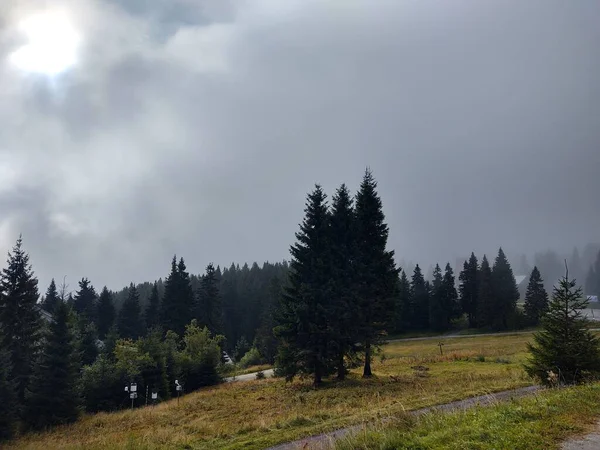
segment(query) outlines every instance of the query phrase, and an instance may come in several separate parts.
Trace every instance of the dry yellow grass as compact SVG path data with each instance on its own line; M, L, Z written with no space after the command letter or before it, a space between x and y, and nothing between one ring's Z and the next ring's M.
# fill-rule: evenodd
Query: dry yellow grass
M372 420L402 411L442 403L488 392L504 390L533 384L520 367L526 356L526 343L530 335L444 339L443 356L439 354L438 340L391 343L383 348L384 358L376 356L373 368L377 377L365 381L354 371L346 382L330 382L318 390L311 389L309 380L286 384L282 379L272 379L222 385L184 396L179 406L176 400L152 407L131 411L85 416L76 424L37 435L28 435L6 447L14 449L183 449L261 449L274 444L364 421ZM413 366L426 366L428 370L414 370Z

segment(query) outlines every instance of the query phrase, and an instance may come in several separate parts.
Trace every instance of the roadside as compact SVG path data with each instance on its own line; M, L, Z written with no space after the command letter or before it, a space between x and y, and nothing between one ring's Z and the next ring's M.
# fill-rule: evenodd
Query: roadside
M562 450L596 450L600 449L600 422L598 422L596 428L597 431L584 436L579 438L571 439L563 443L561 447Z
M542 388L539 386L528 386L528 387L499 392L465 399L453 402L415 410L406 412L410 415L417 417L428 413L439 412L449 412L459 410L463 410L477 406L484 406L494 404L503 401L515 399L536 393ZM268 448L267 450L297 450L301 449L322 450L331 448L333 442L342 438L351 436L367 428L368 424L362 424L337 430L332 432L324 433L308 437L295 441L282 444ZM389 422L393 418L383 419L381 423Z
M243 381L249 381L257 379L256 376L258 372L254 372L241 375L224 378L224 381L228 383L232 382ZM274 369L269 369L261 371L265 376L265 378L269 378L273 377Z

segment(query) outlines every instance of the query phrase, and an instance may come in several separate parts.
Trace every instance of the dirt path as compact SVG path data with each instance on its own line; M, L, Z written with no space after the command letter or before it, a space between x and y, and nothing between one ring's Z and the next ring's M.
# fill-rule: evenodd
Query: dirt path
M485 406L500 401L508 400L532 394L541 389L539 386L530 386L528 387L479 396L449 403L420 409L408 412L416 416L431 412L447 412L455 410L467 409L478 405ZM355 433L365 428L366 424L362 424L345 428L331 432L308 437L300 440L282 444L272 447L266 450L322 450L330 448L332 442L338 439ZM599 447L569 447L565 450L579 450L598 449Z
M562 450L596 450L600 449L600 422L596 425L597 432L592 433L582 437L575 439L571 439L563 443L561 447Z

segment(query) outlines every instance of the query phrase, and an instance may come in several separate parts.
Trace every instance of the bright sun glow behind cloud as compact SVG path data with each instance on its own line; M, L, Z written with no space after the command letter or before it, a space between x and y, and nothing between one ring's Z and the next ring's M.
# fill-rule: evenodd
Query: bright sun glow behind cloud
M11 54L10 61L22 70L50 75L56 75L72 67L76 62L77 51L80 41L80 37L68 19L66 15L58 13L42 13L26 19L18 26L29 42Z

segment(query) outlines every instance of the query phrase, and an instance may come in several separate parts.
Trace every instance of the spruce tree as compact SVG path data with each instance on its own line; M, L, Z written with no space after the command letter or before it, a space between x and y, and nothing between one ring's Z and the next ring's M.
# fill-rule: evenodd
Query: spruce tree
M292 257L288 284L282 297L277 320L276 335L282 339L277 359L277 372L290 380L297 374L311 375L315 386L322 382L322 378L331 372L334 364L330 357L329 349L330 335L329 328L332 312L329 306L331 287L331 279L329 214L326 201L326 195L318 184L308 196L305 211L305 217L296 235L297 241L290 249Z
M332 321L330 325L334 356L336 363L338 380L343 380L346 375L345 356L354 352L354 345L357 338L354 325L358 319L357 312L357 300L354 294L355 290L354 254L356 250L353 202L349 191L343 183L333 196L330 221L331 253L332 287L331 296Z
M69 323L69 310L66 304L59 302L54 312L53 319L44 340L43 348L32 378L26 403L25 420L29 427L36 429L43 429L54 425L70 423L78 419L80 400L77 389L78 376L77 369L77 358L73 333Z
M104 340L109 331L114 324L115 323L116 313L111 292L104 286L99 297L97 308L97 330L99 339Z
M9 354L12 368L11 375L16 387L18 403L23 404L25 397L25 392L31 375L32 367L35 358L41 325L39 311L36 304L39 296L37 288L38 281L35 277L29 261L29 256L22 247L22 240L20 236L16 244L8 255L7 266L2 272L0 280L0 348L6 350Z
M495 313L494 304L494 293L492 285L492 272L486 255L484 255L481 264L479 275L478 305L477 312L477 318L479 327L491 327L493 323Z
M395 329L396 333L405 332L415 325L415 305L413 304L413 300L411 292L411 286L405 271L402 270L398 288L398 292L396 297L395 316Z
M12 380L11 373L11 361L9 353L0 348L0 399L2 399L0 402L0 443L11 438L14 434L16 423L16 417L18 417L18 413L15 384Z
M516 309L516 305L519 298L519 293L511 266L501 247L492 269L492 279L493 297L494 313L492 323L492 327L497 330L507 330L510 318L514 316Z
M47 290L44 298L41 304L42 309L51 314L54 310L57 304L60 300L57 290L56 284L54 279L52 279L50 284Z
M206 268L206 271L201 281L201 285L198 293L197 312L197 317L201 327L205 326L215 335L222 333L223 327L223 322L220 292L214 266L211 262Z
M411 280L411 295L415 310L413 328L419 330L424 330L429 328L429 305L430 297L428 288L421 270L418 264L415 267Z
M525 314L530 325L538 325L542 317L547 311L549 306L548 299L548 295L544 287L543 280L537 266L535 266L531 274L526 293L524 306Z
M554 289L548 312L542 320L542 331L534 333L534 343L527 346L532 355L525 368L529 375L534 377L544 384L553 384L554 376L558 377L558 382L567 384L576 383L600 376L600 339L588 330L587 320L580 311L588 306L588 302L574 280L569 280L568 269L566 274Z
M386 250L389 231L382 208L382 202L377 192L377 184L370 170L367 169L356 197L355 205L356 227L356 256L355 260L358 302L360 317L357 324L365 354L363 376L368 377L372 376L371 361L373 347L382 342L383 336L390 320L394 305L394 297L398 276L398 271L395 266L394 257L394 251Z
M159 312L160 310L160 299L158 289L158 285L156 281L153 286L145 312L145 320L147 329L151 330L155 327L159 326L160 322Z
M433 275L432 292L430 303L430 318L431 328L436 331L445 331L450 329L452 319L458 317L460 313L458 302L458 295L455 286L455 280L452 268L448 262L445 268L444 276L442 276L440 265L436 265Z
M99 353L97 342L98 338L98 334L97 329L94 323L88 323L83 320L79 320L79 330L77 342L77 349L79 353L79 358L82 366L90 365L94 363Z
M88 322L95 322L97 312L96 307L97 297L95 289L87 278L83 278L79 283L79 289L76 293L73 299L73 308L80 317Z
M129 288L128 297L124 302L119 313L117 321L117 325L120 337L124 339L132 339L134 340L140 337L144 334L144 324L141 315L141 310L139 300L139 294L135 285L131 283Z
M172 260L171 271L165 282L165 289L163 299L161 303L160 311L161 325L165 331L172 330L180 336L184 334L186 325L192 320L195 304L194 294L190 282L190 278L182 257L178 263L175 255Z
M479 292L479 271L477 257L472 253L468 261L465 261L463 268L459 276L460 286L459 285L460 295L460 303L462 311L467 315L469 327L473 328L477 326L477 316Z
M429 317L431 329L435 331L445 331L447 328L446 312L444 307L443 278L441 269L438 263L435 265L432 276L432 289L429 306Z

